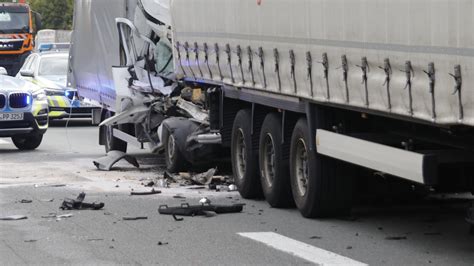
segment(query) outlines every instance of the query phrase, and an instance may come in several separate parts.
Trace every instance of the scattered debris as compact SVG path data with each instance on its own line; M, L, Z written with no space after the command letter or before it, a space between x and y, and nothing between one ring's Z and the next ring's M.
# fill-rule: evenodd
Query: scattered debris
M354 248L351 246L347 246L346 249L350 250L350 249Z
M205 198L200 199L199 203L204 205L205 204L210 204L211 202L207 197L203 197Z
M177 217L175 214L172 214L173 217L175 221L182 221L185 219Z
M139 164L135 157L128 155L122 151L112 150L113 151L109 151L105 157L102 157L94 161L93 162L97 169L105 171L110 171L113 166L114 165L119 161L123 159L137 168L139 168Z
M31 203L34 201L27 199L22 199L22 200L18 202L22 203Z
M174 195L173 198L180 199L186 199L186 197L179 195Z
M163 245L168 245L168 242L162 242L160 241L156 244L160 246Z
M205 211L211 211L217 214L232 213L237 213L242 211L244 204L220 205L203 204L199 205L189 205L188 203L184 203L177 207L169 207L166 205L160 205L158 210L160 214L172 215L189 216L206 215Z
M387 240L405 240L408 238L405 236L390 236L385 238Z
M55 213L50 213L47 215L41 216L41 218L57 218L57 214Z
M151 187L155 186L155 182L154 181L150 181L147 183L143 185L146 187Z
M70 214L66 214L58 215L56 217L56 221L60 221L61 219L73 217L73 214L69 213Z
M133 217L129 216L128 217L124 217L121 219L126 220L145 220L149 218L146 216L137 216Z
M31 240L24 240L24 242L29 243L33 243L38 241L34 239L29 239Z
M231 184L230 186L229 184L228 190L232 192L233 191L237 191L237 186L233 184Z
M154 187L151 191L137 192L133 191L132 190L131 195L148 195L159 194L162 192L159 190L155 190Z
M45 184L41 185L35 184L34 186L35 188L44 187L64 187L67 185L65 184Z
M6 220L4 221L15 220L20 220L27 219L27 216L21 215L10 215L12 216L8 216L0 217L0 220Z
M204 189L207 187L201 186L191 186L193 187L188 187L188 189L199 190L200 189Z
M50 198L52 199L41 199L38 201L43 202L53 202L54 200L54 198Z
M320 236L311 236L310 239L322 239L322 237Z
M93 238L91 239L87 239L87 241L102 241L105 239L97 238Z
M60 207L60 209L65 210L70 210L77 209L75 210L83 209L87 209L98 210L103 208L105 204L101 202L102 203L86 203L82 201L84 200L86 195L84 192L80 193L76 199L73 199L65 198Z

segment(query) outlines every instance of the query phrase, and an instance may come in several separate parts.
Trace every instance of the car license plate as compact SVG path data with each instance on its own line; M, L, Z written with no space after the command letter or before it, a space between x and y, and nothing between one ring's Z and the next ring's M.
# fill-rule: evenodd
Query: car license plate
M24 113L0 113L0 121L16 121L23 120L24 118Z

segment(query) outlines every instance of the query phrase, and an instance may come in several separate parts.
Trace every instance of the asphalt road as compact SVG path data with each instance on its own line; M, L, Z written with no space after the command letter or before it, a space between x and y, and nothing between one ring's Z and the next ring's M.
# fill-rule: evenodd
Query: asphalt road
M272 209L265 202L244 200L235 192L216 192L205 189L192 190L185 187L159 188L163 194L144 196L130 196L130 191L144 191L148 189L141 185L144 179L158 177L162 172L162 158L151 156L144 150L132 148L130 153L138 157L141 167L136 169L126 163L119 163L113 172L97 171L91 161L104 155L103 148L97 144L97 128L88 125L88 121L72 122L66 130L64 121L53 123L39 149L31 152L18 152L8 139L0 139L0 216L25 215L28 219L15 221L0 221L0 265L50 264L133 264L198 265L221 264L225 265L248 264L272 265L313 264L338 264L343 265L363 263L373 265L474 265L474 237L468 234L468 226L463 219L467 202L447 200L440 201L426 200L407 203L396 202L357 206L350 218L316 220L302 218L296 209ZM184 221L175 221L171 216L161 215L157 212L159 204L178 205L184 202L195 204L205 195L215 204L234 203L245 203L243 213L223 214L212 217L184 217ZM65 197L75 197L84 190L87 202L105 202L104 210L62 211L58 208ZM123 221L123 216L147 216L147 220ZM68 218L41 218L52 214L73 214ZM21 203L22 199L32 200L32 203ZM185 199L173 198L177 193Z

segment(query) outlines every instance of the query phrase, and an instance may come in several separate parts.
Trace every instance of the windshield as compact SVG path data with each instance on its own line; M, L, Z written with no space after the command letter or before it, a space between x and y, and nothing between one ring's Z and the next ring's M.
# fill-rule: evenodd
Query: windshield
M65 76L67 75L68 59L67 57L49 57L41 59L38 74L39 76L43 76L58 75Z
M3 10L0 10L0 33L28 33L29 31L29 13L11 12Z

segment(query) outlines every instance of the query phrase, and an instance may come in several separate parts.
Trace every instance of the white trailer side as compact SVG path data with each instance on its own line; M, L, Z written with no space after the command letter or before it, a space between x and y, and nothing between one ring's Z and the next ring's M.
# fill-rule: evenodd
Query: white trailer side
M354 107L446 125L465 125L474 126L474 0L460 0L360 1L348 0L326 1L293 1L289 0L261 1L260 5L254 0L231 1L197 0L193 1L175 0L172 4L172 12L177 69L188 78L215 82L267 92L334 104L344 107ZM462 77L462 84L456 90L457 82L451 74ZM389 84L384 68L390 63ZM434 67L434 75L428 75L430 62ZM323 64L323 53L327 54L327 66ZM260 47L263 52L263 62L259 56ZM205 42L208 46L207 53L204 47ZM364 67L367 78L364 82ZM326 84L325 67L328 75ZM206 52L209 59L205 63Z

